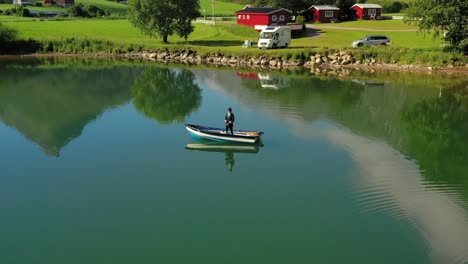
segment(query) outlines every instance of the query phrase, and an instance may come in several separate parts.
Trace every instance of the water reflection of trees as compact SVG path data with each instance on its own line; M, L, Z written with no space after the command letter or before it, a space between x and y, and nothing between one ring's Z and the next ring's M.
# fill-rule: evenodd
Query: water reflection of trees
M201 91L195 82L194 74L188 70L177 71L172 69L156 68L150 68L141 74L141 75L135 82L132 88L132 94L134 97L134 104L137 109L146 115L153 118L161 123L171 123L175 121L183 122L187 115L199 108L201 101Z
M129 86L142 70L138 68L118 67L96 68L80 68L70 69L61 67L55 68L55 65L38 68L25 65L3 69L0 73L0 117L5 124L15 128L30 140L40 145L44 152L52 156L58 156L62 148L69 142L80 135L86 125L100 115L106 109L123 104L131 98Z
M435 182L459 185L463 190L463 195L468 199L468 177L466 177L468 169L468 82L465 81L454 86L442 90L440 96L427 99L419 102L409 107L402 112L402 120L408 133L409 139L407 149L409 154L416 159L424 171L424 175L430 180Z
M312 78L309 76L296 76L292 77L276 76L271 76L277 81L279 89L274 90L262 88L262 83L259 81L246 79L242 80L243 86L259 95L264 100L268 100L277 104L279 109L294 109L297 115L302 117L307 120L313 120L325 112L332 112L338 113L348 108L356 103L359 99L363 90L363 86L350 81L343 81L331 78L325 79ZM280 80L282 79L288 79L288 81Z
M394 148L417 161L423 171L424 179L434 184L447 184L452 188L460 190L468 201L468 179L465 175L468 168L468 98L467 83L451 78L431 78L432 86L427 83L426 76L402 75L410 82L403 85L393 84L391 78L382 79L389 83L388 87L364 87L358 84L347 81L296 76L290 76L289 85L276 90L264 89L258 81L249 79L242 79L243 86L258 95L263 104L268 103L271 109L278 109L278 115L283 116L292 109L296 111L294 117L300 116L306 120L312 121L322 117L330 119L360 135L372 138L379 138L390 144ZM448 83L450 88L444 88L439 96L439 87L446 87Z

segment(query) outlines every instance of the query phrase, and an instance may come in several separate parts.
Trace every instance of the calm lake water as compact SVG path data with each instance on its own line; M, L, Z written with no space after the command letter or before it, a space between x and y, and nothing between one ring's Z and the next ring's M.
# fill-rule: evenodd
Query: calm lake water
M318 77L300 72L258 72L246 70L203 68L111 61L68 59L0 60L0 263L256 263L468 263L468 81L467 77L401 73L356 73L350 78ZM227 106L232 107L236 116L235 128L264 131L262 143L258 146L217 144L191 139L184 127L184 122L222 127Z

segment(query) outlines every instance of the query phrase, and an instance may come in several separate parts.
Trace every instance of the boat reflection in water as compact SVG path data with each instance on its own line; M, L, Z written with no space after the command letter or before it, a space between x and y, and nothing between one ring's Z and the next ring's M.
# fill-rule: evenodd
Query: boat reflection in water
M197 140L193 143L187 144L185 148L188 150L198 151L215 152L220 152L225 153L225 159L226 165L229 171L232 171L235 164L234 153L240 153L255 154L259 152L260 147L263 147L263 145L260 141L258 144L249 144L229 143L225 143L206 140Z

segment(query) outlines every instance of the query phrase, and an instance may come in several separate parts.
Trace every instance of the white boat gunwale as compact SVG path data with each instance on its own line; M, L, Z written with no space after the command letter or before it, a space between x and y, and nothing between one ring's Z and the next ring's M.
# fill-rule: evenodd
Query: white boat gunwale
M214 140L219 141L236 142L249 143L255 143L260 140L260 136L264 134L263 132L248 131L240 130L233 130L234 134L226 133L225 134L224 129L202 126L198 125L186 124L186 128L191 134L196 136L196 137Z

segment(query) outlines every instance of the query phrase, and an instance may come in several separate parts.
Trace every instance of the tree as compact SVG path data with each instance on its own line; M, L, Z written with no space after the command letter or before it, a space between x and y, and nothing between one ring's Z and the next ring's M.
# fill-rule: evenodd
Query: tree
M16 40L18 35L18 31L17 30L6 26L0 21L0 52L2 48L3 47L8 43Z
M351 8L355 3L356 5L356 0L336 0L335 4L346 16L348 18L352 16L354 12Z
M145 34L153 37L158 36L162 37L164 43L168 43L168 37L172 35L175 31L180 37L187 39L190 33L193 32L193 26L191 25L191 21L199 16L199 0L187 0L183 1L177 0L131 0L129 4L130 8L129 11L131 23Z
M295 15L302 13L302 11L306 10L311 5L310 1L302 0L253 0L249 2L254 6L258 7L262 7L284 8L292 11Z
M463 43L468 46L466 39L468 38L468 1L464 0L416 0L406 11L406 22L411 23L415 23L419 25L419 29L423 32L433 32L435 38L443 33L445 39L449 41L452 47L463 50L463 47L459 45Z
M153 118L161 123L171 123L174 121L182 122L187 115L199 108L201 101L201 91L195 82L195 78L192 72L184 69L179 71L168 69L150 68L143 73L135 82L131 90L134 97L134 104L136 108L147 116Z

